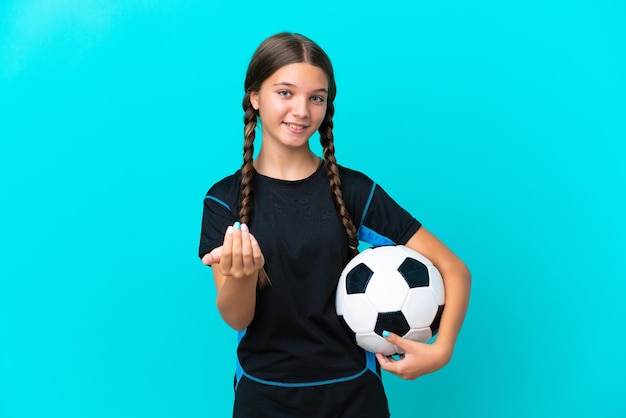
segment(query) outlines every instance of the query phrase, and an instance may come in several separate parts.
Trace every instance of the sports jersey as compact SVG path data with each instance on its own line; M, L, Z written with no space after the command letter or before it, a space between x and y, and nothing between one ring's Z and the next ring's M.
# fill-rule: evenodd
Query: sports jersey
M247 329L240 332L237 353L237 382L244 376L259 383L287 387L317 386L354 379L369 370L377 373L375 357L355 344L352 336L343 328L335 309L335 290L342 270L349 260L348 238L335 206L326 172L323 160L317 170L304 180L288 181L267 177L255 171L253 175L253 210L248 225L258 242L265 258L265 267L272 284L257 291L255 316ZM344 201L358 232L357 239L375 245L404 244L422 225L391 198L383 189L362 173L339 166ZM237 171L212 186L205 197L199 253L200 257L222 244L226 228L239 219L241 171Z

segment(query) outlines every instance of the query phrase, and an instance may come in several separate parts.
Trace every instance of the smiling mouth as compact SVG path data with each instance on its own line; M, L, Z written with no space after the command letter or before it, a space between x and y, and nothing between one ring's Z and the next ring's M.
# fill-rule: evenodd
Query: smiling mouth
M304 130L308 127L305 125L290 123L285 122L284 124L288 127L293 130L300 131Z

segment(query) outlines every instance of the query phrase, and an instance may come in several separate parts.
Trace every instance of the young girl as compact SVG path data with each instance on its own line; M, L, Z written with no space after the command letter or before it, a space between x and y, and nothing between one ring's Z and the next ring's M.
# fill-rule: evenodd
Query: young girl
M244 160L241 169L215 184L205 198L199 254L204 265L211 265L217 290L217 307L224 321L239 332L233 417L389 417L389 410L380 375L380 367L405 379L413 379L439 369L449 362L468 304L470 275L462 261L364 174L337 165L334 153L333 119L336 88L331 63L324 51L312 41L298 34L282 33L266 39L254 53L247 71L244 100ZM418 343L384 332L388 340L406 352L401 360L367 352L356 346L335 313L335 291L342 269L357 251L358 241L404 244L428 257L442 273L446 289L446 305L435 342L431 344ZM310 149L309 138L318 131L324 158L317 157ZM261 126L261 147L257 158L253 160L256 124Z

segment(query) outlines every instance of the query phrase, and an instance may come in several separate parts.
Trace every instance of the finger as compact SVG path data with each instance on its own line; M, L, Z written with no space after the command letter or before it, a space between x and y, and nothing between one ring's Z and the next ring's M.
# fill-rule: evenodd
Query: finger
M250 238L252 254L253 259L255 268L258 269L262 268L264 265L265 260L260 247L255 237L251 234L250 233Z
M375 354L378 360L381 365L389 363L393 361L393 359L379 352Z
M250 275L256 270L254 264L252 253L251 243L249 230L247 224L241 224L241 241L242 261L243 271L244 275Z
M389 342L394 345L398 345L399 340L402 340L402 338L396 334L392 332L384 330L382 333L383 338L384 338Z
M242 257L242 240L241 236L242 234L241 229L241 225L238 221L233 225L232 240L232 264L231 268L233 273L240 274L242 270L243 266Z
M392 332L387 331L383 331L382 336L387 339L390 343L395 345L405 351L405 353L410 346L412 341L407 340Z
M390 357L385 356L381 353L376 353L376 357L382 369L383 369L392 373L397 374L397 371L396 360Z

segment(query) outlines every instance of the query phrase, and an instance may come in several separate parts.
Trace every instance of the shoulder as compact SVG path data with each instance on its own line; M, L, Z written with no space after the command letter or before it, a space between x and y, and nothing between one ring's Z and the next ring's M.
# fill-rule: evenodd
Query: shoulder
M241 171L237 170L236 172L223 178L212 185L208 190L207 194L219 193L223 191L227 191L232 189L234 187L239 187L241 180Z
M363 189L370 190L374 186L375 182L369 177L365 174L357 170L352 169L339 165L338 164L339 173L341 180L342 184L342 188L349 189L355 188L356 190Z
M230 210L236 207L239 198L241 179L241 171L238 170L234 173L225 177L218 181L210 187L205 196L205 199L210 199L227 206Z

